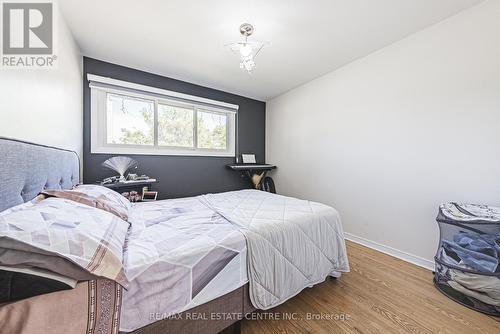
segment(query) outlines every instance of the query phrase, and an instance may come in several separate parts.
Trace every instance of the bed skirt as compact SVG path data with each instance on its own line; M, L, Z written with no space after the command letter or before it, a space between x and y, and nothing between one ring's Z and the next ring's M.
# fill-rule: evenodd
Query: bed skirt
M49 293L1 305L0 310L0 333L20 333L25 334L46 333L57 334L78 333L95 334L99 333L118 334L122 289L115 281L104 279L79 282L74 289Z
M60 291L37 296L6 304L0 304L0 333L15 333L30 334L40 333L63 334L71 333L92 334L96 333L111 334L118 334L122 289L119 285L112 281L103 279L79 282L75 289ZM248 284L216 299L166 319L158 319L154 322L133 332L133 334L191 334L196 333L215 334L236 323L246 315L256 310L251 303L248 292Z
M216 299L188 310L170 318L160 320L131 333L136 334L191 334L195 333L210 334L214 334L218 333L242 319L246 315L251 313L256 310L250 300L248 292L248 284L247 284L231 292Z

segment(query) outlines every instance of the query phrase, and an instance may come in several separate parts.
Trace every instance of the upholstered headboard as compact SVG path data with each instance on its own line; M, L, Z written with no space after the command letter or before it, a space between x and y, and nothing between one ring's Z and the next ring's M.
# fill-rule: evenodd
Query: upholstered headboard
M80 165L78 156L75 152L47 146L35 144L18 140L0 137L0 212L6 209L30 200L34 198L44 189L69 189L79 183Z

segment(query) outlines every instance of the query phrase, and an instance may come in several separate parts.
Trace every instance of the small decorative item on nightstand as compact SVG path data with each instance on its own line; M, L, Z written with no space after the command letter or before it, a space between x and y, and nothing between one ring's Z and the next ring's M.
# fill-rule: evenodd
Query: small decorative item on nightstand
M131 191L129 195L129 200L132 202L139 202L141 199L141 197L137 191Z
M119 177L119 181L122 182L126 181L125 174L129 168L137 168L137 161L129 157L123 156L116 156L111 158L110 158L103 162L102 166L106 167L115 171L120 175Z
M256 163L256 159L255 154L242 154L242 162L245 164L254 164Z
M144 191L142 194L142 200L143 202L152 201L156 201L157 196L158 192L154 191Z

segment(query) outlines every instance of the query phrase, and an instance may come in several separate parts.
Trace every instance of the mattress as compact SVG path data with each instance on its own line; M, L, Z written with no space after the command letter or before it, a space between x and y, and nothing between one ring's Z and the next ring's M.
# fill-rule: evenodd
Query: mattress
M123 292L123 299L120 326L120 331L132 331L156 321L162 320L224 295L248 283L246 264L247 251L245 238L241 232L229 222L202 203L199 197L193 197L135 204L129 215L131 230L125 247L124 262L125 271L130 283L129 288Z

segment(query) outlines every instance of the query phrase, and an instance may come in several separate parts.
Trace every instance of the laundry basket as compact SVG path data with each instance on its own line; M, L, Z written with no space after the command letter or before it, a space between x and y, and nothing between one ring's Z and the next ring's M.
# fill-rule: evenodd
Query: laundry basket
M436 267L434 281L436 288L450 298L472 309L495 316L500 316L500 208L490 207L492 206L451 203L441 204L437 219L440 230L440 242L435 258Z

